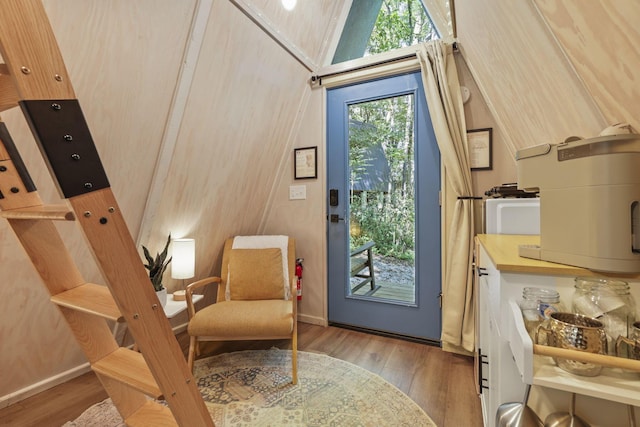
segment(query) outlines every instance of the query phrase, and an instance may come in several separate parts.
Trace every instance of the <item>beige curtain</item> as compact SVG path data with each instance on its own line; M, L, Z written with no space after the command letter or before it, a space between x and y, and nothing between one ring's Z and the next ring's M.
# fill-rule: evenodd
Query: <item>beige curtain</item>
M473 219L473 200L467 197L472 196L472 181L469 165L464 111L457 71L453 54L453 46L437 39L420 46L417 54L421 67L426 98L445 173L445 207L444 252L442 328L441 338L444 348L461 348L470 352L474 352L474 316L472 270L474 224Z

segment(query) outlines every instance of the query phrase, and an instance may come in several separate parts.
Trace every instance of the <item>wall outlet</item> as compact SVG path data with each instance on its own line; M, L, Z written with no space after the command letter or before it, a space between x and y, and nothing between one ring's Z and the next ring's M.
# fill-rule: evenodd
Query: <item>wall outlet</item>
M306 199L306 185L291 185L289 188L289 200L302 200Z

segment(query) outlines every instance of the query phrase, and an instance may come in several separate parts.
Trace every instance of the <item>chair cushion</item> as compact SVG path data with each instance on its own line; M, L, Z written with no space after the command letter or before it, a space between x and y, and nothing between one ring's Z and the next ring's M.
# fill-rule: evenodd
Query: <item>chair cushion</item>
M235 339L265 337L286 337L291 336L293 329L293 307L291 301L283 300L265 300L263 301L224 301L212 304L198 311L188 324L188 334L194 336L209 336L221 339Z
M268 248L266 249L232 249L229 258L227 284L230 300L256 300L279 299L284 299L282 259L281 249L277 248Z

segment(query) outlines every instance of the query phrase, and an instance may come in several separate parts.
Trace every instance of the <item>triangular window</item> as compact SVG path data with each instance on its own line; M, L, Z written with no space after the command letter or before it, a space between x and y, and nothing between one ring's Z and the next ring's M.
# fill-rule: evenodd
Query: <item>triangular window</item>
M345 25L332 62L333 64L393 50L440 38L421 0L353 0Z

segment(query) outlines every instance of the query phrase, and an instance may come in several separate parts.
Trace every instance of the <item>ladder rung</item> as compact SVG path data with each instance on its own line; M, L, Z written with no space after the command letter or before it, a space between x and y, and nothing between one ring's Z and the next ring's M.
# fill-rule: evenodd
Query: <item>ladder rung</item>
M9 219L39 219L58 220L75 221L75 213L65 205L38 205L24 208L14 209L0 211L0 216Z
M169 408L154 401L148 401L139 409L125 420L127 426L136 427L173 427L178 426Z
M119 310L112 295L107 287L91 283L87 283L52 296L51 301L58 305L77 310L86 313L97 315L110 320L123 323L124 319Z
M97 373L108 377L131 387L136 390L156 399L162 398L162 393L158 386L141 353L121 347L98 361L92 364L92 369Z

